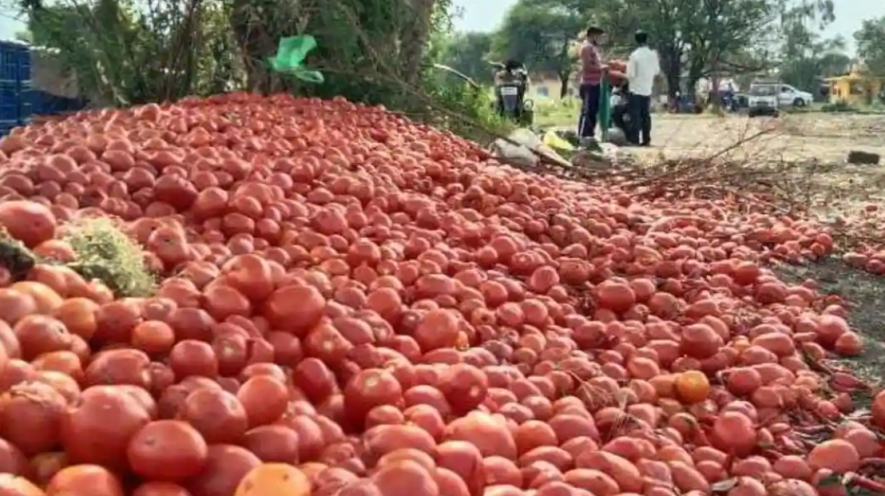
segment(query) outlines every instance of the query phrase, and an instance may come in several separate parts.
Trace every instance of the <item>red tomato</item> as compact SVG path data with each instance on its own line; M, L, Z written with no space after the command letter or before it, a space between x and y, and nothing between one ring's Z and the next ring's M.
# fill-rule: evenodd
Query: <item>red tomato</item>
M158 420L150 423L141 428L130 440L127 451L129 465L134 473L147 480L172 481L181 481L199 473L206 461L208 450L206 442L198 431L186 422L173 420Z

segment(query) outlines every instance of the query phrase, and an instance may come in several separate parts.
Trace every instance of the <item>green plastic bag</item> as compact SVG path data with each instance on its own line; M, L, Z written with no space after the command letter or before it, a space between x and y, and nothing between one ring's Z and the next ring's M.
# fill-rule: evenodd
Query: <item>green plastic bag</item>
M269 64L272 70L279 73L291 75L301 80L312 83L324 83L324 78L321 72L304 67L303 63L309 53L317 47L316 39L313 36L307 35L301 36L285 37L280 39L276 55L272 56L268 59Z

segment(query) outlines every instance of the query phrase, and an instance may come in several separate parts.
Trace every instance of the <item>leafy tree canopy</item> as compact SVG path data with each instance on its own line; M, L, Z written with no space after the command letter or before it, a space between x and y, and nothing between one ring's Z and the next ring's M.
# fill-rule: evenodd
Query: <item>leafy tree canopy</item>
M559 77L562 84L561 93L566 94L570 76L573 72L576 60L574 55L573 44L590 23L582 4L575 0L521 0L508 12L502 27L493 37L492 52L495 57L501 59L516 59L525 63L531 71L553 73Z
M455 69L468 76L479 84L488 84L492 82L493 76L489 58L492 45L492 33L467 32L465 33L456 33L449 37L446 41L440 57L440 62Z
M885 16L864 21L861 28L854 35L858 56L862 58L871 72L880 75L885 75Z

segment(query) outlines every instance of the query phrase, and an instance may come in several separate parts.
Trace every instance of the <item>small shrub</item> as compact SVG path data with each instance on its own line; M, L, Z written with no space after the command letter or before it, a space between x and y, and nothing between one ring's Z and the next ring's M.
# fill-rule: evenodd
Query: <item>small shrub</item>
M505 135L515 128L515 124L499 116L495 110L491 89L483 86L475 87L465 82L443 77L431 77L424 82L423 90L434 103L440 107L467 119L467 121L449 116L442 115L437 112L431 113L436 121L429 123L449 130L456 134L481 143L493 140L495 136L488 133Z
M849 112L857 112L857 109L843 100L840 100L834 103L829 103L823 106L821 109L822 112L834 113Z
M97 279L101 281L119 297L144 297L154 294L156 287L156 277L148 268L144 261L142 248L134 241L121 231L114 221L104 218L89 218L65 226L63 238L72 248L78 257L76 261L67 265L88 280Z

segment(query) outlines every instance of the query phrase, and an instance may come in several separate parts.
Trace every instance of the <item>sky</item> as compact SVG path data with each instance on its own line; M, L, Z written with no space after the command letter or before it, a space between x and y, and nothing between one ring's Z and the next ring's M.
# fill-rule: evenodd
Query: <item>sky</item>
M829 36L842 35L849 43L853 45L853 33L859 29L864 19L881 16L885 16L885 0L834 0L836 21L826 28L824 35ZM454 22L457 29L463 31L494 31L501 22L507 10L514 4L517 0L454 0L454 4L462 10L464 14ZM24 24L14 18L14 12L0 6L0 40L12 40L15 33L24 29Z
M885 0L834 0L835 15L836 21L828 26L824 33L826 37L842 35L849 44L850 51L853 55L853 35L861 26L864 19L885 16ZM507 10L516 3L516 0L454 0L454 4L463 11L462 17L456 20L455 25L458 30L469 31L494 31L502 21Z

